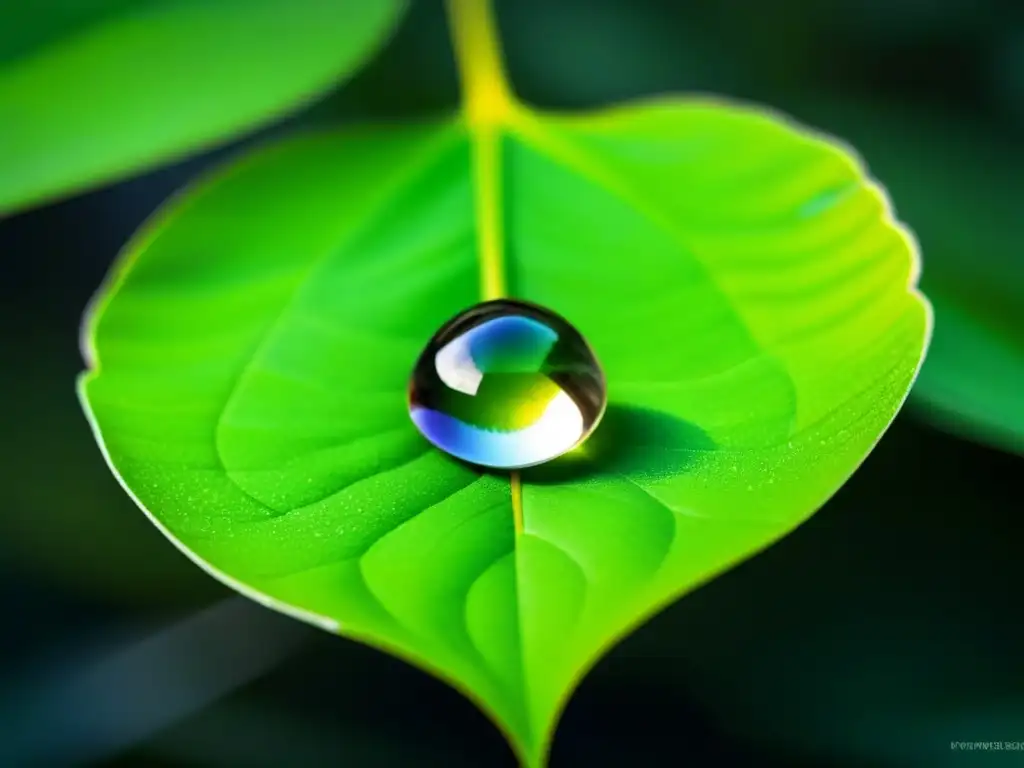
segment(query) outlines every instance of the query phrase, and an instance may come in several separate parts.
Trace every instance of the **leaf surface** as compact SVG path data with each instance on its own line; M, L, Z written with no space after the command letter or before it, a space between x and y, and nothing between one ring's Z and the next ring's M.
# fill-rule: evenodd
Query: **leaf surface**
M82 399L115 473L174 542L217 576L264 602L404 656L444 677L476 700L503 728L526 765L541 765L559 709L583 673L612 642L663 605L766 546L804 520L847 479L887 427L910 387L927 341L930 309L916 289L917 255L874 184L843 149L760 110L703 100L667 99L577 116L516 111L486 135L462 117L434 123L305 136L245 158L170 205L135 241L86 322L85 346L92 369L81 380ZM522 531L516 531L508 476L478 472L434 450L418 435L406 412L405 387L417 354L442 321L477 301L497 268L485 245L500 239L507 292L561 312L583 332L605 367L610 405L605 421L579 454L522 473Z
M948 431L1018 453L1024 453L1024 397L1020 396L1024 375L1024 229L1021 225L1021 212L1024 208L1024 155L1017 143L990 136L971 126L871 103L848 107L818 99L806 111L818 122L855 141L875 172L893 193L899 212L911 225L929 259L921 281L936 310L936 326L928 357L915 384L911 399L915 412Z
M281 115L334 85L360 65L398 19L403 3L399 0L202 0L79 0L57 3L25 1L0 6L0 213L120 177L235 134Z

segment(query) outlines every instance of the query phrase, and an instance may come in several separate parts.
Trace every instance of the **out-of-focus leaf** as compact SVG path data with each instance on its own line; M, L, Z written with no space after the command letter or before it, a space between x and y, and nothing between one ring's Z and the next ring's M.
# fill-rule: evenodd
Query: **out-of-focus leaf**
M537 103L556 102L559 106L577 108L610 103L636 96L638 84L648 93L667 93L692 90L728 92L735 86L737 65L729 50L686 16L687 23L665 24L664 10L650 3L625 3L618 0L517 0L500 4L502 24L509 29L505 48L512 77L523 94Z
M77 0L73 2L19 1L0 4L0 212L38 203L51 197L111 180L219 140L276 117L324 91L355 70L375 48L400 16L402 0Z
M92 765L144 740L270 670L308 641L313 631L235 596L154 633L114 641L106 637L99 650L84 651L80 644L92 638L66 638L60 663L54 668L53 659L4 676L5 688L0 690L0 759L3 765ZM74 651L66 646L78 643Z

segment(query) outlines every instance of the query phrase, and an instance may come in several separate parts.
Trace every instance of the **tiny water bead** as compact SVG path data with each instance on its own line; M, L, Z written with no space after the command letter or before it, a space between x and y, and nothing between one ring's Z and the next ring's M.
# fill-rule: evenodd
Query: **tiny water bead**
M516 469L544 463L563 454L582 443L596 427L606 407L606 387L603 372L592 350L579 332L567 320L545 308L519 300L501 299L476 304L445 323L432 337L416 363L409 385L409 413L418 430L434 445L459 459L491 468Z

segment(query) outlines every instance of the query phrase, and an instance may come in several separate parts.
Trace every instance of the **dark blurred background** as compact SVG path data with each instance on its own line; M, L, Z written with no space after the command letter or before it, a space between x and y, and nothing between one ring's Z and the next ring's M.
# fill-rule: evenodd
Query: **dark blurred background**
M485 718L450 688L385 655L289 621L236 597L189 562L137 510L105 468L75 399L78 319L120 247L162 200L199 171L255 144L312 123L399 119L455 109L459 90L440 1L419 0L386 50L355 81L308 109L235 144L112 186L0 221L0 344L3 350L0 464L5 500L0 522L0 594L8 621L0 640L0 765L148 766L323 765L360 766L512 766L511 752ZM762 766L915 767L1024 765L1024 753L951 750L952 741L1024 741L1023 458L944 435L905 411L847 486L808 523L777 545L673 606L613 650L586 679L569 706L554 743L554 766ZM985 181L1024 163L1024 4L991 0L715 0L508 0L496 3L511 77L521 97L542 107L582 108L670 90L712 92L765 103L854 142L868 158L925 157L939 169L963 173L963 197L985 211L1005 204L1002 186ZM928 290L928 212L911 206L912 182L904 217L922 236ZM957 224L984 243L984 227L966 215Z

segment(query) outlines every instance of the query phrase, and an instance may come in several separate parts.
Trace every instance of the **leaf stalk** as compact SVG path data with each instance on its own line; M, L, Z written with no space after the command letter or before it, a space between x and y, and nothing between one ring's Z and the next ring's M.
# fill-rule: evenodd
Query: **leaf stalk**
M496 30L491 0L448 0L447 4L457 64L463 89L463 108L470 125L476 127L501 124L515 108L515 100L506 78L500 43Z

